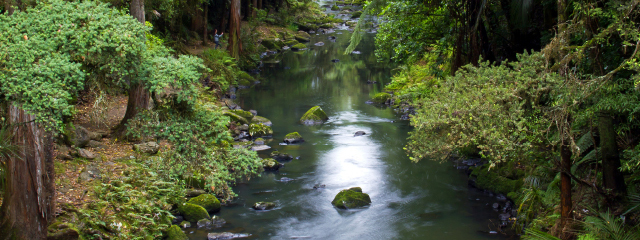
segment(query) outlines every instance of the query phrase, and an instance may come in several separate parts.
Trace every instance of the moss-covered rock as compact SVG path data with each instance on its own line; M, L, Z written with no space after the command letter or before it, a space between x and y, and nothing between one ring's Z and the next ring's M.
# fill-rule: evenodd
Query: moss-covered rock
M332 11L336 11L340 9L339 8L337 5L333 5L331 8Z
M183 231L176 225L172 225L167 231L167 240L189 240L189 239Z
M195 204L187 203L182 203L184 204L180 205L178 209L180 213L184 216L185 220L189 221L190 222L196 222L201 219L205 219L203 218L209 219L210 217L206 209L201 206Z
M268 119L264 117L260 116L254 116L251 121L251 123L256 124L261 123L267 126L272 126L272 122Z
M297 40L293 39L285 41L285 45L290 46L291 46L295 45L299 43Z
M335 27L332 25L334 24L329 23L325 23L321 25L320 24L320 28L324 28L326 29Z
M88 145L91 139L91 133L85 128L81 126L76 126L70 122L64 125L63 134L63 139L66 144L70 146L74 146L80 148L82 148Z
M297 132L294 132L287 134L284 139L284 142L288 144L290 144L304 142L304 140L301 135Z
M221 205L219 200L214 196L210 194L203 194L189 200L188 203L197 205L202 207L208 212L216 212L220 211Z
M285 46L283 42L278 39L262 39L262 40L261 44L267 48L267 49L274 50L278 50L282 49L283 46Z
M307 46L305 44L300 43L293 45L291 48L291 49L296 50L306 50L307 48Z
M308 33L303 31L299 31L295 36L295 39L300 42L309 42L311 37Z
M272 158L264 158L263 160L262 158L262 163L264 170L269 171L277 171L282 165L277 161Z
M358 18L362 15L362 11L357 11L353 13L351 17L352 18Z
M335 197L331 204L336 207L342 209L347 209L363 207L371 204L371 200L368 194L362 193L362 189L358 187L346 189L339 192Z
M254 116L251 112L238 109L236 110L230 110L230 112L234 112L233 113L240 116L244 118L248 121L251 121Z
M268 210L272 209L276 207L276 204L272 202L258 202L254 204L253 207L256 210Z
M230 120L241 124L249 124L249 121L245 118L233 112L229 111L223 111L223 115L228 116L232 119Z
M84 239L80 234L79 230L74 224L70 223L64 223L59 221L50 225L47 230L48 231L47 236L47 240L73 240Z
M249 80L245 79L239 79L238 82L238 86L243 86L247 87L251 86L251 82Z
M310 109L301 117L300 121L302 124L309 125L320 124L329 119L327 115L322 109L320 106L315 106Z
M271 127L266 125L262 123L253 123L249 125L249 134L253 137L258 137L269 136L273 135L273 131Z
M383 104L389 100L390 98L391 100L391 96L390 94L385 92L383 92L375 94L372 100L376 103Z
M488 166L484 165L483 166L472 168L472 172L470 176L472 182L475 182L476 187L494 192L499 193L506 195L514 195L510 192L519 192L524 183L522 179L510 179L506 177L499 175L497 171L489 171Z

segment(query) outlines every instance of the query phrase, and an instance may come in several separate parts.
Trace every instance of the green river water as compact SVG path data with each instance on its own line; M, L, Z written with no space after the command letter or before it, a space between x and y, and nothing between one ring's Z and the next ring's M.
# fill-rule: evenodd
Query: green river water
M217 214L228 221L224 227L216 229L185 229L191 239L205 239L208 232L235 232L252 234L251 239L459 239L463 240L486 239L509 239L505 235L487 233L498 228L497 213L491 206L497 199L489 194L467 187L467 176L451 164L425 160L418 163L411 162L403 149L411 127L392 108L365 104L390 81L391 69L383 67L375 62L373 34L367 33L358 49L362 54L342 55L350 36L349 31L337 29L336 33L313 36L308 50L300 52L288 51L277 56L265 57L259 83L251 88L239 91L236 101L244 110L253 109L273 122L273 140L267 144L273 148L259 153L264 158L274 149L301 158L290 161L278 172L269 172L234 187L238 197L236 201L225 207ZM341 189L358 186L371 196L372 204L369 208L353 210L340 210L333 207L330 202ZM317 126L304 126L297 121L310 107L320 105L331 118L327 123ZM278 145L289 132L299 132L306 141L296 145ZM257 201L274 201L279 206L271 211L256 211L250 207ZM366 136L354 137L356 131L366 131ZM315 184L327 185L322 189L312 189ZM327 36L337 36L336 42L328 41ZM314 46L313 43L323 41L325 46ZM295 180L286 182L278 181L284 177ZM374 84L367 84L367 80L378 81ZM335 64L332 59L341 60Z

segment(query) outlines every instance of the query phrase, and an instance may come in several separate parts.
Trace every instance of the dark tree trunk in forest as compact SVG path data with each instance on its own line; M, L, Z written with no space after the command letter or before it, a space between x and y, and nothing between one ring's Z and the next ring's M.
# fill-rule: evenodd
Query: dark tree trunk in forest
M235 58L239 57L242 50L242 43L240 37L240 14L241 4L240 0L232 0L230 10L230 23L229 36L230 34L228 50L231 56Z
M14 9L11 3L13 1L11 0L4 0L4 9L7 13L8 11L8 15L12 15L14 11Z
M263 0L258 0L258 4L257 8L259 9L263 9Z
M209 7L207 3L205 3L204 8L204 12L203 25L204 23L203 30L203 45L208 45L208 7Z
M619 169L621 166L619 154L616 139L616 133L611 115L604 113L600 113L598 117L598 129L600 136L600 146L602 159L603 173L603 185L605 189L612 190L618 197L623 196L626 192L626 188L623 176Z
M251 15L254 19L256 17L257 11L256 11L258 7L258 0L253 0L252 3Z
M6 164L5 186L2 206L0 208L0 239L46 239L48 224L53 217L54 203L53 199L55 194L53 160L53 140L50 134L46 133L43 127L34 121L35 116L29 114L18 106L10 105L6 107L8 123L11 127L12 137L12 143L21 147L17 154L10 157Z
M571 158L572 154L568 140L564 140L561 147L561 204L561 221L560 230L564 229L572 218L572 200L571 179L569 175L572 163Z
M149 94L145 87L143 83L139 82L130 84L129 92L129 96L127 105L127 109L124 117L119 124L114 130L115 136L124 136L126 129L126 123L135 116L141 111L149 108ZM132 16L137 19L140 23L145 24L144 4L144 0L132 0L130 10Z

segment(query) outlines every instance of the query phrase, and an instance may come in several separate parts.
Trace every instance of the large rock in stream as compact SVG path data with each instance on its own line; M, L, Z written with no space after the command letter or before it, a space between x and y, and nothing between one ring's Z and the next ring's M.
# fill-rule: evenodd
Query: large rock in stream
M284 141L285 143L290 144L299 143L304 142L304 140L301 135L297 132L292 132L294 133L290 133L285 136Z
M300 121L302 124L309 125L321 124L325 121L329 119L327 115L322 109L320 106L315 106L310 109L301 117Z
M223 232L221 233L210 233L207 235L207 239L210 240L216 240L229 239L242 238L246 238L251 236L251 234L243 233L237 233Z
M337 194L332 202L335 207L342 209L347 209L364 207L371 204L371 200L368 194L362 192L362 189L359 187L352 187L354 188L345 189L341 191Z
M190 199L187 203L194 204L202 207L208 212L216 212L220 211L221 207L221 204L219 200L214 196L210 194L203 194L196 197Z

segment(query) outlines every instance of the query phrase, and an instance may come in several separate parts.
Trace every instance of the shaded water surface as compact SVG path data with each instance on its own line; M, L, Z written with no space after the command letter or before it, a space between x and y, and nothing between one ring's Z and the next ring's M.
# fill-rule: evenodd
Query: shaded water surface
M358 48L361 54L342 55L350 36L348 30L330 34L313 36L309 51L287 52L278 56L264 59L260 84L240 92L237 102L246 110L252 109L273 121L274 139L268 143L273 149L259 153L264 158L274 149L301 158L290 161L277 173L270 172L234 187L239 196L235 203L223 208L218 215L228 221L222 229L206 230L188 229L190 239L206 239L206 233L227 231L250 233L254 239L392 239L505 239L499 234L482 233L496 229L497 223L489 219L497 215L489 206L497 200L487 194L468 188L466 176L448 163L441 164L433 161L411 162L403 150L410 127L408 121L401 121L393 109L364 103L390 81L390 70L375 62L373 34L367 34ZM358 186L370 195L373 203L369 208L353 210L337 210L331 204L332 199L341 189ZM304 126L298 123L300 117L315 104L321 106L331 118L327 123L317 126ZM301 144L284 146L278 145L288 132L299 132L307 142ZM250 207L257 201L273 201L279 205L274 211L255 211ZM356 131L366 131L366 136L353 137ZM326 188L314 189L315 184L325 184ZM336 42L329 41L327 36L337 36ZM313 46L318 41L325 42L324 46ZM367 80L378 81L374 84L367 84ZM280 181L286 177L293 181Z

